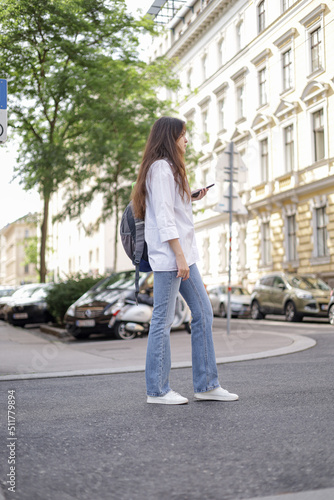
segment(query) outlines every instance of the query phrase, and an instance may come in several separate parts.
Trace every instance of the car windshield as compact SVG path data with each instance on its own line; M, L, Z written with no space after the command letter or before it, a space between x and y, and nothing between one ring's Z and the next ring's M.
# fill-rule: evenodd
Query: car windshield
M300 276L292 276L294 277L289 277L287 280L291 287L297 288L307 290L314 288L312 284L306 279Z
M135 270L131 271L126 271L114 274L107 279L100 283L94 290L99 292L103 290L116 289L127 289L133 287L135 282ZM141 275L144 273L140 273L140 277Z
M305 280L310 283L311 287L317 289L325 291L328 291L332 289L325 283L325 282L318 278L310 277L304 277Z
M4 297L11 296L14 292L16 290L12 289L2 289L4 290L0 290L0 297Z
M14 298L28 298L32 296L35 292L41 288L40 285L35 285L37 286L31 286L27 287L23 286L16 291L12 296Z
M46 297L48 290L50 290L51 287L47 286L43 287L41 287L37 289L36 288L34 292L31 296L32 298L37 300L42 299L43 299Z

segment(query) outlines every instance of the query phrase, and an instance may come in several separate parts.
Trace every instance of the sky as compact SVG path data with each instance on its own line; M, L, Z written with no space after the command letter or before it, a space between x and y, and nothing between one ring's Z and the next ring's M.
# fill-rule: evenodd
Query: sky
M6 144L0 144L0 229L6 225L31 212L41 212L41 203L39 195L36 190L25 191L20 184L18 179L13 179L16 162L17 152L17 145L12 138L8 137ZM140 7L143 14L147 12L154 0L125 0L131 13L135 14ZM0 78L4 77L0 73Z

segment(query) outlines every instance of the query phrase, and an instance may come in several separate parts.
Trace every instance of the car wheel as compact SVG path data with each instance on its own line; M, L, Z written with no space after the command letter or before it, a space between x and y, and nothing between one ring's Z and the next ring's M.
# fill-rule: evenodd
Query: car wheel
M260 309L259 303L256 300L252 303L251 308L251 316L253 320L259 320L264 318L264 316Z
M114 333L115 337L120 340L131 340L135 338L137 334L135 333L137 332L129 332L125 330L125 324L124 322L120 322L115 324Z
M225 318L226 316L226 311L225 307L223 303L221 303L219 307L219 315L221 318Z
M329 310L329 323L332 325L334 325L334 304L332 305L331 306Z
M290 322L294 322L301 321L302 318L297 312L295 304L291 301L290 301L286 304L285 309L285 317L286 321Z

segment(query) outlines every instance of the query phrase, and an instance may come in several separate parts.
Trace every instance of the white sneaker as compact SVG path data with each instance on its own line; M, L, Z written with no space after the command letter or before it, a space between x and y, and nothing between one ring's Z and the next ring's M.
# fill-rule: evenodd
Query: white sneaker
M159 397L151 396L147 396L147 403L155 403L160 404L175 405L186 404L188 403L188 399L182 396L176 392L172 390L171 389L168 393L163 396Z
M239 396L236 394L230 393L226 390L220 387L219 387L212 390L205 392L199 393L195 393L194 395L196 399L201 400L207 400L228 401L234 401L239 399Z

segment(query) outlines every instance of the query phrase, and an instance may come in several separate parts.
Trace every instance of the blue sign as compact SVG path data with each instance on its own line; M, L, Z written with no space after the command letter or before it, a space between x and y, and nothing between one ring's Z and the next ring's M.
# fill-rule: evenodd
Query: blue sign
M5 79L0 79L0 110L3 109L7 109L7 80Z

